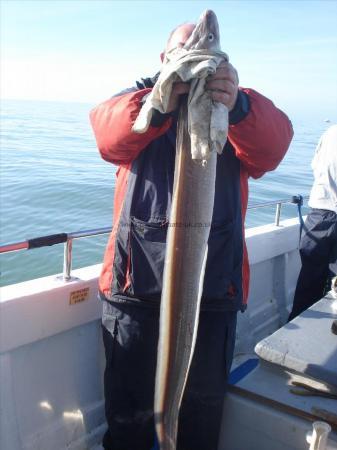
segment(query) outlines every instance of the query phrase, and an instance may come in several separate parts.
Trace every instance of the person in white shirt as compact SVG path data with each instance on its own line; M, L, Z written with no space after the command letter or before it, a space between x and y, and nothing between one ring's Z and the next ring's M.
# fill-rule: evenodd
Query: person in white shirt
M290 321L323 297L326 292L326 288L330 285L332 277L337 274L337 125L332 125L321 137L311 164L314 176L314 183L312 187L308 204L311 209L305 222L299 249L302 265L297 283L292 310L289 316Z

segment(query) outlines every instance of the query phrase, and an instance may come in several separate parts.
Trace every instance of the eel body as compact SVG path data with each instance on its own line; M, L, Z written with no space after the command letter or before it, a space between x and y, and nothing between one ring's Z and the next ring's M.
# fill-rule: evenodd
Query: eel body
M154 410L157 436L161 450L176 450L179 411L196 341L199 317L200 304L203 287L204 274L207 257L207 246L212 218L214 200L217 154L214 150L210 152L207 161L196 161L191 158L191 141L188 129L188 116L187 103L184 98L180 107L177 130L176 154L173 195L167 240L160 314L160 327L158 348ZM186 44L185 48L219 50L219 36L217 19L213 11L205 11L201 17L193 33ZM207 39L211 32L212 38Z
M213 152L205 166L191 159L190 140L187 128L187 110L186 103L181 107L178 123L174 189L170 222L168 231L160 315L160 325L155 392L155 416L157 435L161 450L175 450L179 411L196 340L200 305L207 254L207 246L213 210L217 153Z

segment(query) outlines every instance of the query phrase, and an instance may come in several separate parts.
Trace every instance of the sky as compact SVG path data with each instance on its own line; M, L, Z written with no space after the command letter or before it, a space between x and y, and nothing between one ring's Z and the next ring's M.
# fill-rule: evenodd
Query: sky
M219 20L222 50L228 54L231 62L238 70L241 86L253 88L269 98L282 109L293 112L307 114L317 111L324 117L337 119L337 0L311 1L307 0L281 1L274 0L202 1L167 1L61 0L0 0L1 14L1 97L6 98L86 102L94 104L105 100L121 90L133 85L137 79L154 75L160 68L160 55L171 29L184 22L196 22L203 9L213 9Z

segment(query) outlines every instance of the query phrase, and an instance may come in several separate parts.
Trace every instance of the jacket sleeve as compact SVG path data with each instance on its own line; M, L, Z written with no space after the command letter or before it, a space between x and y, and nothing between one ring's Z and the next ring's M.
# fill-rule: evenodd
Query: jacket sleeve
M275 169L283 158L290 144L293 135L293 131L291 123L287 116L281 111L275 107L273 103L268 99L255 91L251 89L242 89L241 91L248 95L250 107L249 112L243 120L229 126L229 131L228 138L242 164L247 171L249 176L256 178L261 177L264 173Z
M151 91L151 89L145 89L127 93L115 97L99 105L91 111L90 118L97 144L99 150L103 159L118 165L130 163L152 141L167 131L171 124L171 118L167 118L163 123L156 124L156 126L150 126L146 133L140 134L133 132L131 129L141 108L143 97Z

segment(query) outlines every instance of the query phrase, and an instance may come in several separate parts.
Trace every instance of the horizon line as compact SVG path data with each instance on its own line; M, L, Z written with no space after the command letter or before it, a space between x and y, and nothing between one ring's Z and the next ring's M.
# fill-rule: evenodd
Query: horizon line
M98 101L90 101L88 100L84 101L76 100L52 99L31 98L27 98L7 97L0 97L0 102L7 101L17 101L38 102L43 102L64 103L74 103L86 105L97 104L100 102Z

